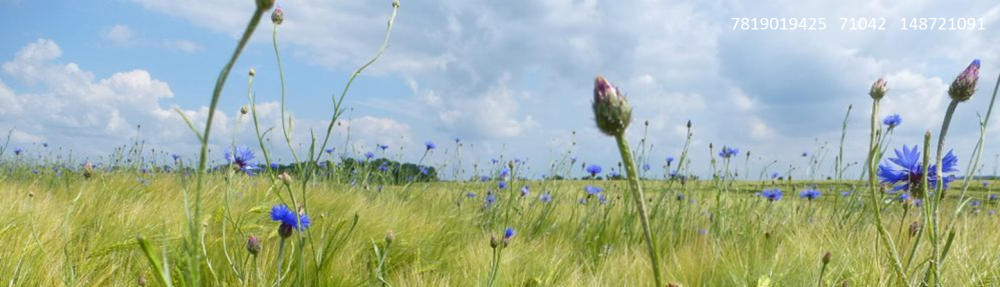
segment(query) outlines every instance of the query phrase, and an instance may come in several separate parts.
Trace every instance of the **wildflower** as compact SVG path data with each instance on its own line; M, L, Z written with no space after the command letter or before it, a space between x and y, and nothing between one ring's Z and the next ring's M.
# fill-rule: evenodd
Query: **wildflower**
M502 181L499 181L498 184L498 189L502 189L501 190L506 188L507 186L506 182Z
M552 198L552 197L550 192L545 192L545 193L539 196L539 200L543 202L543 203L547 203L551 202Z
M884 125L888 126L889 130L900 125L902 121L901 117L897 114L893 114L885 117L882 122Z
M485 198L485 203L487 207L488 207L492 206L495 202L496 201L496 197L492 192L488 192L487 196Z
M921 181L924 174L919 152L916 145L911 149L904 145L902 150L895 150L896 158L889 158L888 161L893 163L901 169L897 170L886 164L881 164L878 168L878 175L882 183L886 183L892 185L896 185L891 191L907 190L919 195L918 190L921 186ZM958 159L950 150L944 157L942 161L942 172L953 172L958 171L956 167ZM937 167L935 163L928 168L933 172L928 177L928 186L935 187L940 177L937 173ZM948 183L954 179L950 177L945 177L943 182L944 188L948 188Z
M847 197L851 195L851 191L842 191L840 196Z
M614 170L613 170L608 173L608 178L611 179L617 178L619 177L619 173Z
M505 230L504 236L502 240L503 246L506 247L508 246L511 240L511 239L515 234L514 228L508 227Z
M615 87L611 84L602 76L598 76L595 80L592 105L597 126L603 133L609 136L613 136L623 134L631 121L631 109L625 98L620 94Z
M496 248L499 246L499 243L495 235L491 235L490 238L489 245L490 243L491 248L495 249Z
M283 9L279 6L272 11L271 18L273 24L277 25L281 25L283 22Z
M808 152L805 152L805 151L801 153L801 157L806 157L808 156Z
M382 150L385 151L388 147L388 145L380 144L378 144L377 147Z
M982 183L982 184L984 188L988 187L989 183L989 181L985 181L985 179Z
M436 148L436 146L432 141L428 140L425 142L426 150L428 151L432 150Z
M524 197L529 195L530 193L530 189L528 185L526 185L521 188L521 196Z
M246 249L251 255L255 256L260 252L262 247L260 242L259 240L255 235L251 234L248 239L246 245Z
M644 163L642 167L644 171L648 171L652 168L651 167L648 163Z
M328 154L332 154L335 150L335 148L326 148L324 151Z
M269 165L270 169L275 170L277 170L279 168L279 164L277 163L270 163Z
M774 202L780 200L783 194L780 190L776 188L772 190L765 190L760 194L764 197L770 202Z
M231 150L227 150L225 153L225 159L238 170L242 171L249 175L253 175L253 171L259 169L257 166L258 164L253 152L249 148L244 146L245 147L235 147Z
M884 97L887 92L887 82L882 78L878 78L873 84L870 91L869 95L875 100L879 100Z
M379 169L380 171L384 172L388 171L389 168L388 167L387 162L384 161L380 164Z
M988 200L991 201L996 201L998 199L998 195L994 194L990 194L989 196L988 194Z
M467 198L474 198L478 195L475 193L471 192L467 192L466 195Z
M374 153L369 151L365 153L365 157L368 159L371 159L375 157Z
M780 173L776 172L773 172L771 175L772 179L778 179L776 178L780 177Z
M698 232L698 234L703 235L707 235L708 231L707 229L699 229Z
M578 201L579 204L582 205L586 205L587 201L585 198L579 198Z
M588 185L585 186L585 191L586 191L588 195L593 195L598 194L602 192L602 189L599 187Z
M181 160L181 156L177 154L172 154L172 158L174 162L177 162Z
M48 148L49 146L50 145L46 142L47 143L42 143L43 148Z
M429 173L429 168L425 166L421 165L422 166L418 166L418 168L421 174L424 175L428 175Z
M823 256L821 260L821 261L824 265L829 264L832 258L832 253L829 251L827 251Z
M19 147L15 147L14 152L16 156L18 156L22 154L23 153L23 149Z
M598 165L590 165L586 167L586 171L591 174L592 177L594 177L602 172L602 168Z
M597 198L598 198L599 203L603 205L607 203L607 198L605 194L601 193L602 194L598 194Z
M898 198L899 201L905 203L908 199L909 201L910 197L909 193L901 193Z
M483 174L480 178L481 182L487 182L491 179L488 176L484 175Z
M387 244L391 244L394 240L395 236L393 231L392 230L388 230L385 237L385 240Z
M969 99L975 92L977 83L979 78L980 60L975 58L969 65L952 83L948 91L949 96L956 101L963 102Z
M507 177L510 173L510 169L509 168L505 168L501 170L498 176L498 178L502 180L502 179Z
M922 225L919 220L914 220L910 225L908 230L909 232L910 237L916 236L920 230L922 226Z
M821 196L821 192L814 188L810 188L806 190L801 192L800 193L800 198L803 198L811 201L812 200L817 198Z
M969 206L973 208L978 208L981 204L982 203L978 200L972 200L969 202Z
M461 139L457 137L455 138L454 139L455 143L458 144L461 142Z
M292 180L292 177L288 174L287 170L286 172L281 173L278 177L282 182L286 184L290 184Z
M250 77L254 77L255 75L255 69L252 67L250 68L248 73Z
M571 163L572 164L573 164L577 161L577 157L576 156L572 156L570 157Z
M674 158L669 156L667 158L666 156L666 161L668 166L672 165L671 164L674 160Z
M685 199L685 195L681 194L677 194L676 199L678 201L683 201Z
M922 207L922 199L914 199L913 202L914 206L919 207L917 208Z
M286 238L291 236L293 229L298 229L302 232L310 226L311 222L308 216L303 213L298 215L292 211L285 205L276 205L272 207L271 216L272 221L277 221L281 223L278 233L281 237Z
M727 146L723 146L718 155L723 158L730 158L738 154L738 149L736 148L732 148Z

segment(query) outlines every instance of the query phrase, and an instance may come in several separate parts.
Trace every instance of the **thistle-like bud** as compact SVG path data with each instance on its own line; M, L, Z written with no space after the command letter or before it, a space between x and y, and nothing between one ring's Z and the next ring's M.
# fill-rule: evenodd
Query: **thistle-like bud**
M86 179L93 177L94 173L94 164L89 162L88 162L84 164L83 169L83 174Z
M974 94L979 77L980 61L979 59L974 59L969 65L952 83L949 89L948 93L951 98L956 101L963 102L969 99Z
M280 237L285 238L291 237L294 227L290 224L284 223L279 226L278 233Z
M271 16L272 23L276 25L281 25L283 22L283 12L282 8L279 6L273 10Z
M832 253L829 251L828 251L823 255L822 260L822 262L824 265L829 264L832 258Z
M251 77L255 76L255 70L254 68L250 68L249 71L249 76Z
M394 232L391 230L390 230L386 233L385 240L387 244L391 244L394 240L395 236L394 237Z
M240 110L240 112L242 115L246 115L248 112L248 110L246 106L242 106Z
M497 238L495 235L491 235L489 244L491 248L495 249L498 247L499 243Z
M884 97L887 92L887 82L882 78L878 78L873 84L870 91L869 95L875 100L879 100Z
M261 250L262 246L259 240L256 236L251 234L248 239L246 244L246 248L248 252L252 255L256 256Z
M290 184L292 180L291 176L286 172L281 173L278 177L282 182L286 184Z
M598 76L595 80L593 105L594 117L600 131L609 136L623 135L631 121L631 109L625 98L620 94L615 87L611 84L602 76Z
M147 284L147 280L144 274L140 274L137 279L137 284L140 286L146 286Z
M910 237L913 237L917 235L922 227L920 222L916 220L910 224L908 231Z

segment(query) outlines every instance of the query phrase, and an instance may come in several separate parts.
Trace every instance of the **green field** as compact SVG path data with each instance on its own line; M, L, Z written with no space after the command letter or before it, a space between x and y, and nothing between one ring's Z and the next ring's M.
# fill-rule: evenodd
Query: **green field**
M330 179L310 184L307 194L312 226L300 235L307 244L297 260L298 240L291 240L285 256L284 285L341 286L378 285L378 274L393 286L483 286L489 275L493 253L489 240L491 235L502 236L504 226L514 227L516 234L503 250L496 283L501 286L647 286L652 279L640 231L625 193L625 181L511 181L492 206L485 207L485 190L495 188L497 181L415 183L409 186L362 187ZM685 286L759 286L768 280L772 286L840 286L846 282L853 286L894 285L885 252L876 252L878 237L862 193L841 196L848 184L816 183L824 195L813 201L798 198L798 191L813 183L711 182L643 181L649 202L651 220L666 281ZM13 285L28 286L74 285L81 286L131 286L141 277L158 286L148 260L136 242L137 234L150 241L157 254L163 255L174 281L183 273L185 225L184 190L190 188L191 177L180 173L151 175L129 172L99 173L87 181L78 173L34 175L25 171L0 178L5 198L0 204L0 240L6 244L0 251L0 275ZM268 214L273 205L288 199L282 183L267 176L248 177L240 173L211 176L204 200L202 277L206 285L271 286L277 279L278 224L271 221ZM997 257L998 216L991 214L997 203L984 200L980 207L964 211L954 219L957 236L943 268L942 283L947 286L994 286L1000 283L1000 261ZM912 260L909 247L916 237L909 235L911 223L919 219L920 212L887 196L882 210L885 221L913 277L920 276L929 244L922 244ZM585 204L579 204L586 184L602 187L608 201L603 205L594 196ZM774 203L753 194L763 187L785 189L785 196ZM257 257L251 257L245 246L250 234L259 236L262 247ZM827 251L833 255L820 282L821 259ZM376 250L387 253L383 271L377 272ZM543 191L552 192L552 201L546 204L538 198ZM385 235L391 229L396 238L386 250ZM989 190L971 190L972 195L985 199ZM522 198L519 187L530 185L530 194ZM479 193L475 198L466 197L469 191Z

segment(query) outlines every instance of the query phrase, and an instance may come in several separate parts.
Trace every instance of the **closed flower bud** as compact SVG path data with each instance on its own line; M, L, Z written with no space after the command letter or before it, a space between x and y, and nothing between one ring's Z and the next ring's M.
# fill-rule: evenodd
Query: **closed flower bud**
M600 131L609 136L623 135L631 120L631 109L625 98L620 94L615 87L611 84L602 76L598 76L595 80L593 105L594 117Z
M251 76L251 77L255 76L255 70L254 68L250 68L249 72L249 76Z
M252 255L256 256L261 250L262 247L260 242L258 238L254 235L250 235L247 241L246 248L248 252Z
M490 247L494 249L498 247L499 243L497 238L495 235L491 235L489 245L490 243Z
M286 172L281 173L278 177L282 182L286 184L290 184L292 180L291 176Z
M138 278L137 279L137 284L140 286L146 286L147 284L147 280L144 274L140 274Z
M831 261L832 257L832 253L829 251L828 251L823 255L822 260L822 262L824 265L829 263Z
M395 236L394 237L394 232L391 230L390 230L386 233L385 240L387 244L391 244L394 240Z
M969 65L953 82L950 87L948 93L951 98L956 101L963 102L969 99L974 94L979 77L980 61L979 59L974 59Z
M887 82L882 78L878 78L873 84L870 91L869 95L875 100L879 100L884 97L887 92Z
M283 238L286 238L291 237L294 228L291 224L283 223L279 226L278 232L279 236Z
M93 177L95 171L94 168L94 164L89 162L87 162L86 164L85 162L83 169L83 173L84 177L88 179L92 177Z
M912 237L917 235L921 228L921 224L920 222L915 220L915 221L912 222L909 227L909 236Z
M240 110L240 112L242 115L246 115L248 112L248 110L246 106L242 106Z
M283 11L281 7L280 6L276 8L272 11L271 18L273 24L277 25L281 25L283 22Z

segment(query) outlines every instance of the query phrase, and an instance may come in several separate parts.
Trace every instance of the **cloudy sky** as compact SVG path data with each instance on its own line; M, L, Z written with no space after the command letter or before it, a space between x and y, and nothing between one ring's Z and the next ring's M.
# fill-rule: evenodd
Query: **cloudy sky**
M975 58L983 62L978 94L958 107L947 145L957 151L963 171L979 134L977 113L984 116L1000 68L1000 5L994 1L827 1L662 1L427 1L402 1L388 51L355 82L345 102L352 108L333 138L339 153L359 155L382 143L391 146L387 155L417 162L428 139L439 145L427 162L438 165L455 163L454 138L462 139L462 164L484 166L496 157L526 159L534 176L547 173L550 162L571 154L583 161L610 167L619 162L613 141L596 131L590 107L594 76L604 75L626 93L634 109L634 122L628 133L633 145L646 135L651 172L661 174L665 157L680 155L688 119L694 124L691 155L695 173L708 174L709 144L736 146L742 152L751 151L750 172L755 177L763 166L784 173L793 165L797 177L807 176L805 152L823 157L818 176L829 175L847 108L852 105L844 148L850 162L863 160L871 107L867 92L873 80L885 76L890 89L879 116L897 112L903 119L889 145L918 144L928 129L937 135L947 102L947 85ZM253 10L253 0L126 0L96 1L0 0L0 64L0 131L13 130L11 144L40 155L42 143L88 158L110 153L137 136L157 150L194 157L197 141L175 109L203 124L216 75L228 57ZM307 146L310 130L322 136L332 112L332 96L341 92L350 74L372 56L383 39L392 1L280 1L286 21L278 30L296 150ZM237 111L248 102L247 70L256 68L254 87L263 128L275 128L271 143L280 162L290 162L288 147L280 143L280 84L271 38L274 26L264 21L235 67L222 96L212 143L216 150L231 144L257 146L250 122ZM757 31L733 29L734 17L825 18L826 30ZM902 31L902 19L917 17L974 18L985 30ZM987 132L984 172L992 174L1000 147L1000 114ZM884 31L842 29L841 18L885 18Z

